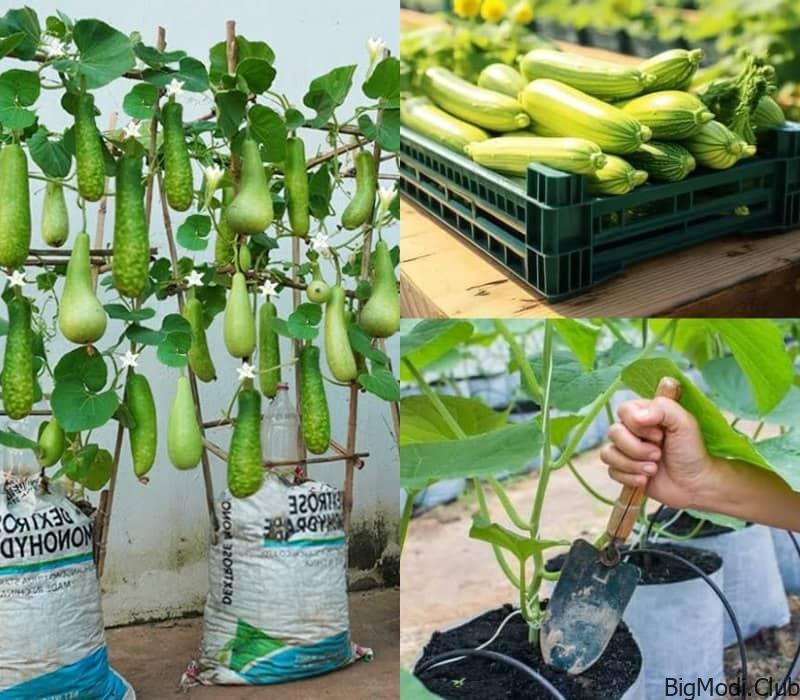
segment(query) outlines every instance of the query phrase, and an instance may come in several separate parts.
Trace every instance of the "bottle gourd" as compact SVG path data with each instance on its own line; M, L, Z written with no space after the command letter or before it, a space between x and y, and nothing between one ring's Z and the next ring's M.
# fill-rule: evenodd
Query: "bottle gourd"
M301 390L302 421L304 441L308 451L314 454L322 454L328 449L330 442L330 421L329 410L320 368L320 352L318 348L312 345L306 345L301 349L299 358Z
M362 310L360 318L362 328L371 336L375 338L387 338L393 335L399 330L400 322L400 303L391 255L387 243L381 240L377 243L373 257L372 293Z
M193 178L189 153L185 138L183 126L183 107L172 96L162 109L162 118L164 133L164 185L168 204L172 209L182 212L188 210L192 202L193 196Z
M233 275L231 288L224 312L223 331L226 349L232 357L245 359L251 356L256 346L256 334L255 321L248 294L245 275L239 272Z
M355 156L356 178L356 191L342 214L341 223L345 229L354 230L368 222L372 216L377 188L377 179L374 158L368 151L362 150Z
M270 326L270 320L277 316L277 310L275 304L268 300L261 305L259 312L259 351L258 364L260 389L263 395L269 398L273 398L281 381L280 354L279 334Z
M38 460L41 467L49 467L55 464L61 457L64 452L66 444L65 433L55 417L48 421L42 423L39 430L38 441L39 450L38 455Z
M262 163L258 145L254 140L247 138L244 142L242 148L242 161L240 189L227 209L225 216L230 227L235 233L249 235L261 233L267 229L273 220L273 205L269 188Z
M328 366L334 378L341 382L349 382L356 379L358 372L355 358L348 337L348 325L345 310L345 293L341 286L336 285L331 287L329 299L326 306L324 325L325 351Z
M206 335L202 304L197 298L192 297L186 300L183 311L183 317L189 322L192 332L192 342L187 355L189 364L196 377L204 382L210 382L216 380L216 370L209 351Z
M285 184L289 222L294 235L304 237L308 234L310 226L309 201L309 185L306 167L305 149L303 141L297 137L292 137L287 140L285 168Z
M42 238L47 245L58 248L66 242L69 234L69 219L63 186L59 182L47 181L42 211L41 228Z
M234 188L230 186L223 187L222 200L222 209L216 235L214 259L215 265L219 267L231 264L233 262L236 251L235 246L236 234L231 228L227 220L226 212L228 207L234 198Z
M33 332L31 326L31 305L29 300L24 297L16 295L7 300L8 316L8 330L2 372L0 376L0 382L2 386L4 410L11 419L18 420L27 416L33 407L35 388L33 357Z
M93 288L90 264L90 241L88 233L82 232L76 236L72 252L67 267L65 284L58 313L58 323L61 333L70 341L80 344L87 344L97 342L105 333L107 322L106 313L96 296Z
M202 436L192 395L190 383L187 377L181 376L177 380L176 391L169 416L167 445L169 457L172 463L177 469L186 470L195 468L202 457L203 445Z
M0 267L15 268L23 264L27 258L31 239L31 218L28 177L28 167L26 154L19 144L8 144L0 150Z
M144 202L144 188L142 182L142 150L138 142L128 139L123 146L123 152L116 165L116 179L115 212L112 265L112 278L114 286L123 296L135 299L140 297L147 288L149 276L149 239Z
M95 123L94 99L91 93L83 92L78 95L76 105L74 134L75 142L76 170L79 195L88 201L95 202L103 196L105 187L105 173L104 148L101 135Z
M256 493L262 485L264 477L262 461L262 452L260 432L261 420L261 396L253 387L252 380L246 380L239 394L238 403L238 413L235 423L228 454L227 471L228 489L234 497L245 498Z
M157 439L157 425L156 408L151 389L147 378L143 375L131 372L128 377L126 385L126 403L134 422L133 426L129 429L129 435L133 465L136 476L141 479L149 472L155 462Z

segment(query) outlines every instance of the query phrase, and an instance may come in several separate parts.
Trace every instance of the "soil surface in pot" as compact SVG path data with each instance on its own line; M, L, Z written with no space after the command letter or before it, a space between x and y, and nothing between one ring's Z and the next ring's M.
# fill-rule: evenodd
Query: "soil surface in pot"
M550 681L570 700L614 700L620 698L635 681L640 671L641 659L639 650L626 626L621 623L606 650L596 664L579 676L572 676L546 666L537 647L532 647L528 640L528 626L518 614L508 622L499 636L487 649L511 656L533 668ZM521 672L505 664L475 657L468 657L463 660L443 665L423 673L420 678L427 688L443 698L483 700L551 700L552 696L537 683ZM514 609L510 604L481 615L461 626L445 632L435 632L425 648L417 668L435 655L456 649L475 648L492 637L502 622Z
M640 585L649 585L681 582L698 578L697 574L693 570L679 562L663 557L652 555L633 555L628 559L642 570ZM696 548L667 544L657 545L648 545L648 549L659 549L671 552L688 560L707 574L712 574L722 566L722 558L714 552ZM549 572L560 571L566 558L566 552L546 561L545 567Z

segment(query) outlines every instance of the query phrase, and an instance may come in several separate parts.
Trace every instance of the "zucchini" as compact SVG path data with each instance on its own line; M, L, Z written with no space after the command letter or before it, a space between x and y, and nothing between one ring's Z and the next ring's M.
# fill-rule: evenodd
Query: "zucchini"
M463 153L466 145L473 142L486 140L489 136L484 130L455 117L440 109L423 96L419 96L401 100L400 113L401 124L454 151Z
M594 97L605 99L621 99L638 95L655 81L655 77L636 68L618 65L610 62L548 49L536 49L524 55L519 61L522 74L530 81L544 78L561 82Z
M785 117L782 108L773 98L768 95L764 95L760 99L755 109L751 115L751 122L756 129L763 130L779 127L785 124Z
M594 173L606 164L606 157L595 143L581 138L522 136L505 136L471 144L466 147L466 151L474 161L488 168L512 175L524 175L531 163L537 162L563 171L580 174Z
M630 163L636 167L649 173L651 180L667 182L675 182L685 179L696 167L696 161L690 152L683 146L675 143L652 141L641 146L639 150L628 156Z
M648 173L642 170L638 170L625 160L617 156L609 155L605 166L596 172L586 176L589 193L596 196L605 195L620 195L629 193L636 187L645 183L648 178Z
M754 155L756 150L754 146L746 143L738 136L717 120L713 120L703 125L702 130L684 143L699 164L712 169L727 169L736 164L740 159Z
M474 85L464 80L445 68L431 67L424 72L422 79L422 88L429 98L447 112L477 126L497 132L511 131L527 127L531 121L518 101L512 98Z
M686 92L671 90L651 93L617 105L623 112L651 129L653 138L661 140L681 140L689 138L698 132L704 124L712 120L714 116L698 98Z
M596 144L605 152L619 154L635 152L643 142L650 140L652 134L649 128L615 107L560 82L547 79L537 79L530 83L520 94L520 102L537 126L546 125L547 130L554 135L586 139Z
M480 72L477 82L478 86L496 92L506 95L515 99L525 86L527 82L520 72L511 66L503 63L495 63L487 66Z
M639 70L655 76L655 80L650 85L646 87L645 92L653 92L667 90L687 90L703 58L703 53L702 49L687 50L683 49L672 49L660 53L642 62L638 66Z

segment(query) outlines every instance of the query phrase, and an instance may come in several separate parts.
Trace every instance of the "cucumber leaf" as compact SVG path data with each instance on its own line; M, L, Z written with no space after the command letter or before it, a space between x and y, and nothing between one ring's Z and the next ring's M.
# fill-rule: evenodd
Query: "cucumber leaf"
M429 398L424 395L414 395L401 399L400 404L401 427L400 438L400 445L418 443L437 442L443 440L457 440L456 436L448 424L441 416ZM438 398L453 417L466 435L478 435L498 430L508 425L508 411L495 411L479 399L438 394Z
M318 77L311 81L307 92L303 99L304 105L316 111L317 115L310 121L310 125L316 127L325 126L337 107L343 104L352 86L353 78L357 65L347 65L335 68L326 74Z

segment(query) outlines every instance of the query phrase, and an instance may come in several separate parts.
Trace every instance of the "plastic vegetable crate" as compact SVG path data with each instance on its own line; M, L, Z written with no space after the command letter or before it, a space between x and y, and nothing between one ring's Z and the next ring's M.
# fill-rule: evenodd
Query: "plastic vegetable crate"
M765 134L758 155L722 172L699 169L683 182L645 185L626 195L598 197L587 194L585 178L536 164L529 165L526 179L508 179L406 128L401 128L401 187L405 193L441 222L466 239L549 300L560 300L580 294L637 262L730 234L784 231L800 227L800 124L791 123Z

